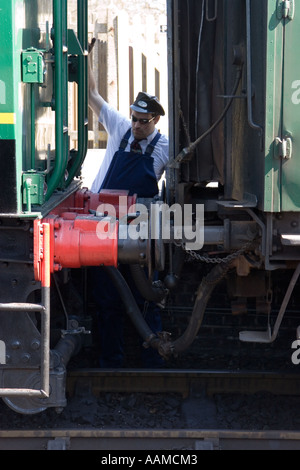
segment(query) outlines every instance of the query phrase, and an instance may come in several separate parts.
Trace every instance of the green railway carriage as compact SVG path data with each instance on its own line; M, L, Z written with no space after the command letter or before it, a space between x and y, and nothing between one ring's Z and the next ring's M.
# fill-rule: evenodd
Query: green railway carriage
M40 262L51 249L45 245L45 231L43 220L64 204L72 204L81 183L79 176L87 149L88 124L87 79L87 25L88 1L77 1L77 23L76 32L69 27L68 1L18 0L0 2L0 35L1 39L0 64L0 157L1 177L0 202L1 232L0 236L1 254L1 310L0 314L1 336L1 369L0 373L1 395L16 411L28 413L45 409L40 404L49 393L49 388L55 390L47 406L59 406L65 403L64 381L62 372L53 372L53 355L50 351L50 280L46 270L39 271ZM69 85L75 82L78 90L78 142L77 149L70 148L69 114ZM36 398L38 405L31 404Z
M142 338L161 353L166 359L187 349L195 339L208 302L223 280L227 281L227 294L245 312L249 301L266 314L266 331L240 331L240 341L272 344L276 339L289 301L293 298L295 305L300 267L300 66L295 55L300 28L300 4L295 0L172 0L166 2L168 22L169 124L170 155L165 186L156 199L141 201L122 192L94 194L82 187L80 176L88 145L88 0L77 0L77 24L75 31L70 25L70 6L68 0L0 0L0 377L0 395L14 411L30 414L41 412L50 407L60 409L66 405L65 386L69 360L92 339L90 318L83 314L90 299L82 299L83 304L70 305L71 315L57 316L54 292L65 307L70 296L63 297L71 273L84 271L92 265L103 265L116 271L119 263L148 268L150 277L158 270L162 288L157 292L157 282L143 287L146 300L155 294L162 304L180 284L180 272L189 270L191 285L203 265L194 307L187 329L181 338L173 340L166 335L149 337L139 313L132 320ZM125 199L128 210L137 202L145 204L149 225L155 229L146 236L131 240L129 236L131 219L139 221L139 213L126 213L126 222L119 216ZM69 118L72 101L69 91L71 84L75 84L78 128L77 148L71 148ZM165 208L174 213L168 236L163 237ZM193 210L192 233L200 245L191 241L185 215L191 206ZM279 285L282 297L272 318L272 297ZM109 205L117 216L97 211L99 204ZM186 255L191 256L199 264L186 263ZM80 282L87 283L83 274ZM179 211L181 219L175 223Z
M67 2L27 1L16 1L12 2L1 2L1 110L1 163L3 183L1 191L1 213L10 213L22 216L26 213L44 212L43 208L56 190L67 188L80 173L80 168L86 154L87 144L87 2L78 2L78 33L68 28ZM78 85L79 117L80 121L77 152L69 148L68 119L68 83L76 81Z

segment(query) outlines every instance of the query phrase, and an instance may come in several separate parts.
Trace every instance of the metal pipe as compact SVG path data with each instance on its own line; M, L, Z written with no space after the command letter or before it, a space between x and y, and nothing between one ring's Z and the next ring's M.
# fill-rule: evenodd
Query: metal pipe
M216 244L220 244L224 243L225 237L225 227L223 226L205 226L204 231L203 244L206 245ZM180 239L176 238L175 237L175 231L173 227L172 227L170 231L170 240L164 240L165 242L176 241L176 240L186 242L191 242L191 240L186 239L183 232L183 234L181 234ZM196 228L194 227L193 226L193 230L195 234L195 239L196 237L196 231L195 233Z
M4 311L25 312L42 312L45 310L44 309L43 305L38 304L22 303L1 303L0 306L0 311Z
M0 397L10 397L14 396L23 397L28 397L49 398L49 392L50 382L49 378L50 366L50 353L49 349L50 341L49 337L50 327L50 288L42 287L42 301L45 305L25 303L0 303L0 311L11 311L23 313L28 312L41 312L41 321L42 329L41 333L42 339L41 364L41 388L40 390L25 388L0 388ZM50 267L48 262L46 262L47 266ZM47 254L45 258L49 258ZM44 276L45 281L47 276Z
M138 264L134 264L129 266L132 277L140 293L146 300L158 303L162 301L166 297L167 291L161 284L153 284L152 282L146 275L144 268Z
M42 304L44 307L44 314L42 315L41 330L42 345L41 352L41 392L44 392L47 397L49 397L50 389L50 286L51 282L50 273L50 261L51 257L49 248L50 246L50 228L49 224L44 224L44 256L42 265L41 290L41 296Z
M31 178L27 178L25 181L24 186L25 186L26 196L27 208L27 212L31 213L31 182L32 182Z
M215 287L225 276L231 267L231 263L220 265L216 265L202 280L198 290L196 299L192 314L188 326L182 336L173 341L165 345L165 353L167 357L172 354L176 355L187 349L192 343L196 337L203 320L207 303L209 300Z
M149 344L156 349L158 349L159 341L146 322L142 314L130 289L126 281L118 269L110 266L106 266L105 269L109 276L114 283L123 302L127 313L136 328L137 331L147 344Z
M31 169L35 169L35 92L34 85L32 82L30 85L30 90L31 110Z
M46 201L52 195L53 191L57 188L65 173L68 157L68 133L66 133L68 121L68 84L66 79L67 75L68 60L66 47L67 41L67 0L53 0L54 28L54 43L55 65L55 135L56 147L55 164L54 169L47 183Z
M68 363L73 356L78 353L81 348L82 342L80 334L75 335L69 334L59 340L59 341L52 352L52 356L57 355L57 362L55 365L56 367L63 364L66 367Z
M276 338L283 318L289 301L290 301L290 298L295 286L300 274L300 263L299 263L296 268L290 281L288 288L286 292L275 323L273 332L271 337L269 342L273 342Z
M0 397L18 396L22 397L27 396L43 398L49 398L50 390L50 248L50 228L49 224L43 224L43 261L41 271L41 304L25 303L24 302L0 303L0 310L4 310L24 313L27 312L40 312L41 316L41 364L40 368L41 382L41 386L40 390L25 388L0 388Z
M248 118L248 122L250 126L254 129L258 130L260 135L262 136L262 127L254 123L253 119L252 106L252 66L251 43L251 7L250 0L246 0L246 31L247 53L247 100Z
M72 181L75 176L78 176L82 164L87 152L88 138L88 96L87 77L88 63L87 40L87 0L77 0L77 7L78 29L78 39L81 45L83 52L83 56L78 55L78 149L75 155L74 160L70 169L66 184L67 185Z

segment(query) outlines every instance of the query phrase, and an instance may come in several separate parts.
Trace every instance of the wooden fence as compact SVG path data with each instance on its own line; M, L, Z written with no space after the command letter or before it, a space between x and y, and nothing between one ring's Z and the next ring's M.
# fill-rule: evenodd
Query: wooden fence
M128 14L121 10L118 15L110 18L109 11L107 15L107 22L103 23L97 21L89 26L89 36L97 39L92 55L93 70L98 84L99 91L103 98L118 109L126 116L130 117L130 105L134 100L139 91L144 91L156 95L160 100L166 112L166 116L160 120L160 131L168 135L168 94L167 59L167 37L164 25L158 23L154 16L147 15L143 18L138 13L129 21ZM106 148L107 134L92 111L89 111L89 149ZM76 148L77 133L76 104L76 93L74 89L74 85L70 85L70 91L72 95L74 104L70 111L71 145Z

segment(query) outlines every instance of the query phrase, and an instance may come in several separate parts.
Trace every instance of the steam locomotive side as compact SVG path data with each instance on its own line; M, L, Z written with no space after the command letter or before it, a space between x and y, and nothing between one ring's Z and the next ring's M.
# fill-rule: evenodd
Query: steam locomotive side
M51 2L41 1L27 2L18 1L0 2L1 41L0 118L1 192L1 310L0 316L1 344L0 394L10 407L22 413L38 412L45 409L42 402L52 395L46 407L54 403L59 406L64 404L64 369L61 365L61 356L57 358L55 367L50 349L50 272L56 268L50 265L50 226L45 220L46 215L55 219L54 213L61 213L63 205L77 207L73 202L80 183L77 177L87 149L87 30L87 2L78 2L78 29L76 33L68 27L67 2ZM68 84L76 80L78 88L78 117L80 124L77 150L69 149L68 120Z
M148 266L149 273L153 272L152 240L148 237L134 239L128 236L130 220L136 221L139 215L135 210L137 197L128 195L128 191L105 191L95 194L82 187L81 168L87 152L88 140L88 30L88 0L77 1L77 26L75 31L69 25L70 6L68 0L54 2L13 0L0 3L0 24L2 44L0 59L0 153L3 185L1 191L1 236L0 369L0 395L8 406L19 413L30 414L39 413L50 407L60 410L66 405L66 383L67 367L70 359L80 351L87 337L91 337L90 319L84 315L85 306L71 299L71 311L66 306L69 298L79 291L68 292L71 271L102 264L116 273L119 262ZM78 128L76 148L72 148L70 142L69 108L71 100L68 88L71 83L75 84ZM157 349L160 344L141 317L139 333ZM58 313L57 298L62 314Z
M99 201L92 202L86 191L81 190L80 170L87 151L88 122L87 83L88 40L87 35L87 1L77 2L77 32L68 27L68 2L18 1L2 2L0 12L2 46L1 51L0 146L2 178L1 193L1 311L0 315L1 347L0 394L9 406L21 413L36 413L50 406L60 407L65 405L65 379L67 362L80 345L79 337L83 328L73 319L66 318L63 326L65 333L53 337L53 327L56 323L51 313L50 299L54 273L63 271L64 267L72 268L91 263L116 264L116 241L111 241L109 246L103 240L100 258L98 247L94 250L92 245L98 242L95 227L100 221L89 212L98 207ZM77 149L70 148L69 126L69 85L76 82L78 107L78 142ZM60 256L55 246L60 238L61 242ZM87 245L91 250L92 255L87 253Z
M230 296L243 302L249 297L256 302L257 309L270 313L273 289L284 279L284 296L273 326L267 323L266 331L241 331L240 341L273 343L300 273L300 241L299 220L300 194L298 178L299 140L298 115L300 76L291 45L297 42L300 17L294 1L224 0L171 0L167 2L169 66L170 159L166 174L166 186L155 200L141 200L122 191L93 193L82 187L80 173L87 150L88 115L87 84L88 39L87 28L88 0L77 1L77 32L68 26L68 0L43 1L0 0L0 36L3 44L0 53L0 154L1 176L0 199L0 396L16 412L30 414L37 413L51 407L60 409L66 405L65 388L69 359L76 355L90 334L90 320L82 314L85 306L57 321L51 293L54 286L62 305L66 300L58 284L61 278L68 278L70 271L98 265L106 266L115 283L119 282L117 266L121 262L134 267L140 281L140 267L147 268L150 280L157 271L161 281L140 286L145 296L161 302L180 285L180 270L185 267L186 254L208 267L199 285L192 314L186 330L181 337L173 339L163 334L158 337L151 332L134 306L128 308L133 322L144 341L166 358L182 352L191 345L198 332L208 302L221 280L227 278ZM76 82L78 107L78 146L70 149L68 85Z

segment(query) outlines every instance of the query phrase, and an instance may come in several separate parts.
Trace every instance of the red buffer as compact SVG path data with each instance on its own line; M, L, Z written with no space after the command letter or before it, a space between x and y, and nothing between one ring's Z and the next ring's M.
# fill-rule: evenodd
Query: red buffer
M79 268L83 266L117 266L118 258L118 233L119 225L118 218L119 212L118 201L121 201L124 207L124 200L127 205L126 210L131 210L135 203L135 197L127 197L127 192L105 192L105 194L95 194L85 190L80 190L62 204L61 211L57 208L45 218L34 220L34 261L35 279L41 281L45 270L50 269L51 273L66 268ZM113 214L107 213L97 216L97 211L99 206L103 207L104 203L106 208L111 206ZM46 269L43 263L46 259L50 260L50 266ZM43 236L49 232L49 236Z

